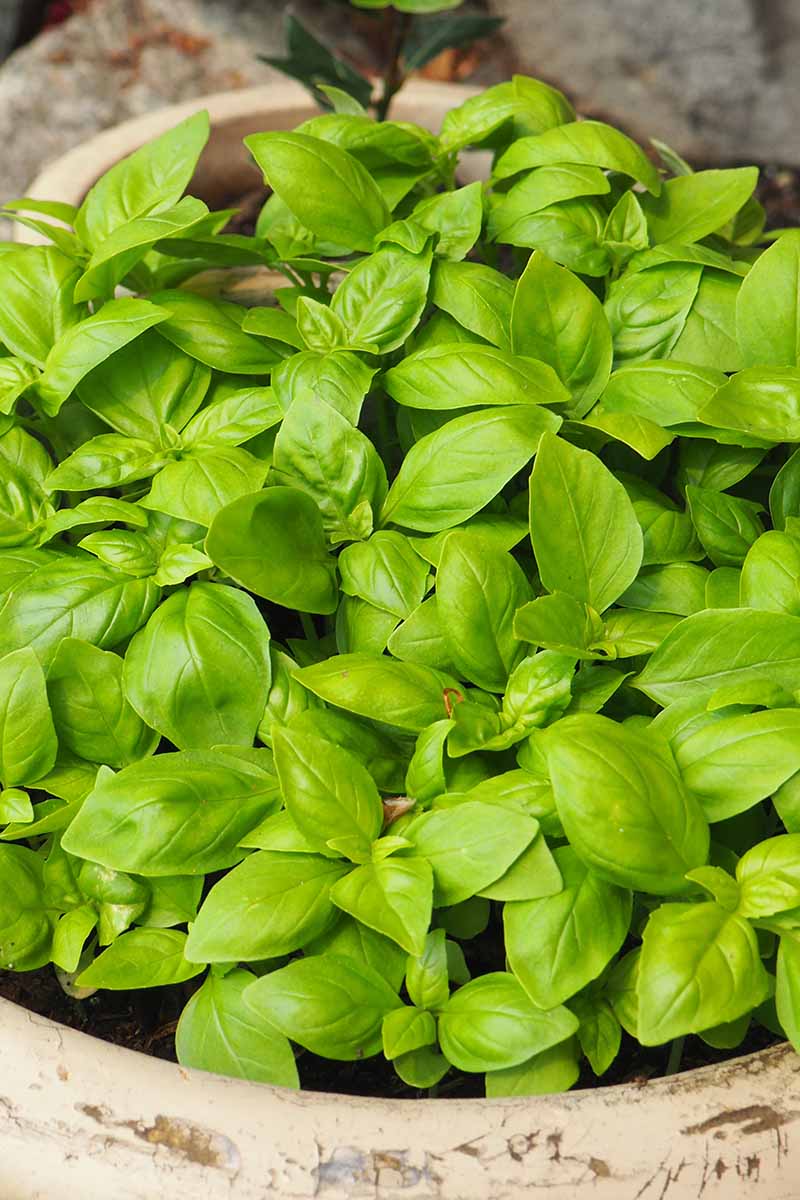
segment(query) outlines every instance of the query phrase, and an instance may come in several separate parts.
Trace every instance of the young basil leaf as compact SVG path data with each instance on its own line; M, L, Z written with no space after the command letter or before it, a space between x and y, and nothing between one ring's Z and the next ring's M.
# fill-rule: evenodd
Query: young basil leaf
M680 176L666 181L657 196L643 197L642 204L653 243L675 242L685 245L699 241L724 225L741 209L752 193L758 180L758 168L743 167L725 170L708 170Z
M603 880L657 895L668 895L683 891L685 872L706 862L709 843L708 825L697 799L686 789L666 745L653 744L653 734L646 736L598 715L582 714L565 719L548 731L546 746L548 764L559 815L572 848Z
M306 612L333 612L336 606L335 560L327 552L321 516L317 507L309 496L295 488L277 486L239 498L220 510L212 520L205 544L206 551L212 562L242 586L277 603Z
M127 222L176 204L187 186L209 134L209 117L205 111L190 117L166 133L145 145L110 169L91 189L75 217L75 229L84 244L92 250L104 243L113 231Z
M174 930L136 929L124 934L115 941L78 976L78 986L116 990L127 990L133 988L162 986L183 982L196 976L203 970L203 966L186 960L184 953L187 942L187 934Z
M567 1008L557 1007L545 1012L534 1006L516 979L506 972L493 972L472 981L452 995L439 1018L439 1037L443 1054L452 1064L465 1071L493 1071L513 1067L563 1041L578 1029L578 1021Z
M497 550L479 534L454 530L445 540L436 579L437 609L450 659L460 675L487 691L504 692L509 676L524 656L524 647L514 635L513 620L515 611L531 597L531 589L520 567L509 553Z
M342 591L348 595L357 596L401 618L406 618L422 603L429 577L428 565L416 552L410 539L396 532L382 531L372 535L368 541L353 544L345 548L339 556L339 567Z
M383 810L377 789L367 769L347 751L321 737L289 728L277 728L272 732L275 761L286 808L301 834L320 853L329 855L331 842L336 841L336 850L355 862L365 862L369 857L372 843L379 836L383 822Z
M611 284L604 308L613 339L615 364L640 363L648 359L669 358L684 328L698 292L703 273L702 266L679 263L667 263L648 270L633 272L629 269L619 280Z
M530 496L531 538L542 581L549 590L563 592L601 612L624 592L637 576L642 560L642 534L632 505L623 487L596 457L546 433L542 440L531 477ZM563 518L565 511L570 517L566 525Z
M0 773L0 780L5 789L34 783L51 770L55 762L58 745L47 695L44 673L36 655L31 648L21 648L0 658Z
M800 870L798 856L800 837L795 833L770 838L749 848L736 865L736 878L739 885L740 898L737 910L740 916L758 919L800 906Z
M332 902L359 921L394 941L410 954L422 954L432 913L433 877L431 866L422 858L389 857L382 860L363 864L339 880L331 890Z
M271 958L293 952L326 930L337 918L330 896L331 886L348 871L347 864L314 854L289 854L259 850L225 875L211 890L192 925L186 947L186 957L193 962L233 962Z
M237 589L221 584L195 582L166 599L130 644L125 657L125 695L142 719L180 749L207 749L216 745L251 746L266 704L270 680L269 632L252 598Z
M544 898L506 904L503 911L506 950L510 967L535 1004L542 1009L553 1008L572 997L602 972L622 945L630 927L632 899L630 891L605 881L584 864L568 845L554 850L554 856L563 880L563 891Z
M183 752L142 760L107 778L99 780L61 841L66 852L116 870L134 872L146 877L181 874L194 875L229 867L243 856L237 844L276 804L272 776L241 759L212 752Z
M712 902L697 904L664 904L651 914L645 929L638 982L638 1023L637 1036L643 1045L659 1045L668 1040L736 1019L762 1002L768 994L768 979L760 958L755 934L747 922Z
M515 355L488 345L453 343L444 343L411 354L383 377L384 388L397 403L414 408L437 410L498 405L535 403L550 404L568 402L569 396L553 369L545 363Z
M123 660L118 655L102 651L87 642L74 638L66 638L60 643L48 673L47 690L60 745L83 759L115 767L123 767L153 753L159 741L159 735L145 725L123 693Z
M243 332L241 328L244 312L235 305L226 304L179 290L166 290L153 293L151 298L161 314L158 329L159 334L190 357L214 369L238 375L258 375L268 373L281 356L264 342Z
M275 480L304 492L316 502L327 535L332 543L368 537L372 531L373 517L387 494L386 470L372 443L342 415L316 398L298 398L292 403L275 440L273 466Z
M223 976L210 973L199 990L192 996L181 1014L176 1033L176 1050L178 1061L184 1066L217 1074L285 1087L300 1087L294 1055L288 1040L266 1021L258 1020L243 998L244 991L255 979L249 971L237 969Z
M416 327L426 305L432 257L431 249L414 254L396 246L383 246L355 266L336 290L331 305L331 312L340 318L352 345L363 344L376 347L378 353L387 353L400 347Z
M403 729L418 732L445 715L445 694L448 689L458 690L456 681L448 675L420 665L393 661L385 657L362 654L343 654L328 659L324 662L303 668L296 674L299 681L321 699L354 713Z
M31 970L42 966L50 957L52 930L50 916L46 908L42 882L42 860L32 851L23 847L2 845L0 849L0 967L6 970Z
M0 259L0 285L4 299L0 321L0 339L10 352L27 364L43 370L51 349L67 332L78 324L85 313L73 300L74 285L81 271L73 261L54 247L37 247L14 249Z
M796 230L789 230L780 237L758 257L742 283L737 302L736 323L737 337L746 366L794 367L800 365L800 335L793 314L800 277L800 236Z
M390 489L381 512L381 524L391 523L428 532L452 528L480 510L535 454L543 433L556 431L561 420L548 410L534 404L477 411L449 420L441 429L424 437L412 447ZM446 476L442 479L441 464L447 461Z
M661 180L658 172L641 149L629 138L614 128L601 122L587 120L563 124L535 136L518 138L499 158L494 169L495 179L505 179L525 170L546 165L569 163L594 166L624 174L643 184L653 196L658 196L661 190Z
M718 390L698 416L703 423L757 438L763 445L772 442L794 441L800 434L800 367L750 367L735 374Z
M413 843L417 855L428 860L434 871L434 902L437 907L455 905L477 894L501 877L537 835L538 823L519 811L508 810L499 822L496 806L470 800L450 809L425 812L403 828L403 835Z
M385 1015L403 1005L396 993L377 972L366 965L334 954L325 954L295 961L257 980L246 991L247 1005L285 1035L321 1057L351 1061L378 1054L382 1048L381 1028Z
M316 235L351 250L371 251L374 236L390 222L389 211L377 185L362 165L348 152L308 134L275 132L254 134L245 139L245 143L263 172L266 181L302 223Z
M511 318L511 342L514 353L541 360L551 366L572 395L571 415L579 417L586 413L604 390L609 379L612 361L611 331L601 305L590 289L565 268L554 263L542 251L532 255L516 287Z
M83 491L95 488L115 487L150 477L167 461L165 455L151 442L115 434L102 434L87 441L58 465L48 476L47 484L50 491Z
M463 327L501 349L511 350L510 329L511 312L514 295L514 283L498 271L478 263L438 261L434 269L431 298L437 308L448 314Z
M797 650L800 618L782 613L760 612L751 609L721 610L709 609L686 618L671 631L636 678L633 684L663 706L677 699L709 698L720 687L747 686L752 683L763 682L779 685L791 691L795 685L800 654Z
M344 350L335 350L328 353L305 351L285 359L274 368L271 379L274 396L285 414L294 401L320 399L331 408L342 414L352 425L357 425L363 401L369 390L375 371L362 362L354 353Z
M533 1056L518 1066L486 1073L486 1098L545 1095L569 1090L578 1079L580 1072L577 1038L573 1036Z
M168 319L168 310L146 300L123 298L110 300L98 311L84 321L67 329L54 344L47 357L43 374L37 383L37 390L46 413L51 416L56 415L64 403L85 377L95 368L144 333Z

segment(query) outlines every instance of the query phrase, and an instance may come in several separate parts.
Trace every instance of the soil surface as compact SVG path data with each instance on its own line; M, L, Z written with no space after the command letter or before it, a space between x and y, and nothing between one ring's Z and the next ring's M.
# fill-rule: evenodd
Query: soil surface
M72 1028L120 1046L175 1062L174 1035L178 1015L199 981L164 989L144 989L127 992L101 991L84 1000L75 1000L64 994L51 967L25 973L0 971L0 997ZM394 1099L420 1099L428 1093L405 1086L382 1056L350 1063L329 1061L301 1051L298 1061L301 1085L308 1090ZM585 1063L577 1088L633 1083L645 1087L650 1080L665 1075L669 1047L644 1048L624 1034L622 1048L616 1062L599 1081ZM680 1069L686 1070L717 1063L766 1048L781 1040L765 1029L754 1025L742 1045L733 1050L716 1051L695 1037L687 1037ZM476 1098L484 1096L483 1076L452 1072L442 1080L435 1092L439 1098Z

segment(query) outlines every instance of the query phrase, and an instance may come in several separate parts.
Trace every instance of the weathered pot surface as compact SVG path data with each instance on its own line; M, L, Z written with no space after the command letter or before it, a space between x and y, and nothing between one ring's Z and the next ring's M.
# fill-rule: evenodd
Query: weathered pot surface
M800 1059L785 1045L705 1069L652 1082L535 1098L395 1101L291 1091L195 1072L94 1039L0 1000L0 1200L61 1200L65 1197L149 1200L167 1196L189 1200L345 1200L505 1200L543 1194L551 1200L687 1200L753 1196L769 1200L799 1200L800 1158L794 1127L800 1119ZM113 163L199 108L209 108L213 132L191 190L213 205L258 185L259 177L240 141L246 134L263 129L292 128L315 112L304 90L289 83L205 97L130 121L98 136L50 165L28 189L33 197L79 203L95 180ZM399 97L394 115L438 128L445 112L478 89L416 81ZM484 165L478 154L466 165L465 178L481 177ZM18 241L41 242L37 234L18 226Z
M800 1059L786 1046L641 1086L631 1085L536 1098L394 1101L283 1090L192 1071L102 1042L0 1000L0 1134L3 1200L61 1200L65 1197L149 1200L167 1196L189 1200L346 1200L512 1200L517 1197L546 1195L551 1200L687 1200L754 1196L769 1200L797 1200L800 1175L797 1123L800 1119Z

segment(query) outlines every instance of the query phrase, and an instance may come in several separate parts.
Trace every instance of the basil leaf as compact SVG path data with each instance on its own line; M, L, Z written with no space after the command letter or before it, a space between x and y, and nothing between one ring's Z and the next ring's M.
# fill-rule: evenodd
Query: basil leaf
M134 764L110 777L98 781L61 841L66 852L116 870L133 872L146 876L193 875L226 868L242 858L237 844L275 805L273 777L241 759L210 752L186 752L160 755Z
M277 603L309 612L332 612L336 606L335 562L326 549L322 523L318 508L310 497L295 488L271 487L263 491L241 497L220 510L212 520L205 545L206 551L212 562L242 586Z
M611 330L600 303L588 287L562 266L556 264L540 251L532 255L516 287L511 318L511 342L514 353L541 360L551 366L572 395L571 415L584 415L603 391L609 379L612 361Z
M186 960L184 953L187 941L187 934L174 930L136 929L124 934L116 940L78 976L77 986L115 990L127 990L132 988L164 986L183 982L196 976L203 970L203 966L194 964Z
M638 985L638 1039L645 1045L659 1045L673 1038L735 1020L762 1002L768 994L768 979L759 956L755 933L747 922L712 902L698 904L665 904L652 913L645 928Z
M41 859L32 851L24 847L1 845L0 850L0 966L6 970L30 970L42 966L50 957L52 929L43 892Z
M555 849L554 856L563 880L563 890L556 895L506 904L503 912L506 950L510 967L536 1006L542 1009L553 1008L572 997L600 974L618 951L627 935L631 919L632 897L628 890L605 881L586 866L570 847Z
M518 138L499 158L494 169L495 179L505 179L525 170L545 165L570 163L595 166L624 174L643 184L654 196L658 196L661 189L661 180L657 170L637 145L629 138L614 128L601 122L587 120L563 124L534 136Z
M336 706L398 728L418 732L445 715L445 693L447 689L457 689L456 681L444 673L411 663L396 662L386 657L363 654L342 654L297 671L297 679L315 695Z
M364 964L332 953L295 961L259 979L246 990L246 1004L289 1038L322 1057L351 1061L378 1054L382 1048L381 1028L385 1015L403 1005L398 996L379 974Z
M223 977L211 973L183 1009L176 1032L176 1050L178 1061L184 1066L217 1074L285 1087L300 1087L293 1053L287 1039L266 1022L258 1020L244 1001L243 992L255 979L249 971L236 969Z
M558 812L570 844L582 860L602 878L615 884L658 895L669 895L683 890L685 872L705 863L708 853L708 825L697 800L685 787L666 746L604 717L582 713L560 722L549 731L546 744L548 765Z
M434 269L431 299L437 307L455 319L460 325L505 351L511 349L510 335L509 331L514 290L513 282L496 270L478 263L438 261Z
M578 449L551 435L544 434L531 477L530 496L531 538L542 581L549 590L563 592L601 612L623 593L636 577L642 561L642 534L632 505L623 487L593 454Z
M264 173L265 180L302 223L316 235L351 250L371 251L374 236L389 223L389 213L379 189L364 167L348 152L307 133L255 133L245 139L245 144Z
M269 632L251 597L234 588L219 584L195 582L166 599L130 644L125 657L125 692L128 700L146 723L180 749L207 749L217 745L251 746L266 704L270 679Z
M736 322L737 337L746 366L793 367L800 365L800 333L793 315L800 275L800 235L791 229L780 237L758 257L742 283L737 301Z
M412 447L390 489L381 511L381 524L391 523L428 532L451 528L479 511L535 454L543 433L557 430L561 419L540 406L526 405L480 411L451 419L439 430L424 437ZM447 475L442 479L440 464L447 460Z
M733 217L746 202L755 188L758 178L757 168L743 167L734 169L700 171L665 181L658 196L644 196L642 204L653 243L676 242L686 245L700 240L717 230Z
M55 762L58 745L47 695L44 673L36 655L31 648L22 648L0 658L0 779L5 789L33 783L49 773Z
M437 410L498 405L535 403L548 404L567 402L569 396L552 367L535 359L512 355L489 345L452 343L444 343L410 355L383 376L384 387L397 403L414 408Z
M225 875L210 891L192 925L186 947L186 957L193 962L233 962L271 958L293 952L334 924L336 913L330 898L331 886L346 873L348 865L313 854L289 854L259 850Z
M332 902L359 921L394 941L410 954L419 954L423 952L432 912L433 876L431 867L424 859L391 857L361 865L337 882L331 892Z
M578 1029L578 1021L566 1008L558 1007L546 1012L534 1006L516 979L506 972L494 972L471 981L451 996L439 1019L439 1037L443 1054L452 1064L465 1071L492 1071L513 1067L563 1041Z

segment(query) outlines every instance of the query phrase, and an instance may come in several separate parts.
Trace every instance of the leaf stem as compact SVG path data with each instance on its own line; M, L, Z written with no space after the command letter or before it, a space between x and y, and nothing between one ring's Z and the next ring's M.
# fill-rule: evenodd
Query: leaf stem
M680 1070L681 1061L685 1042L685 1037L678 1037L672 1041L670 1048L665 1074L667 1076L675 1074Z
M313 619L310 614L303 612L299 612L301 623L306 639L312 642L317 642L319 639Z
M376 119L381 122L386 119L392 99L405 82L405 74L402 67L402 51L411 25L412 15L390 9L387 15L389 19L389 50L382 83L382 93L375 105Z

